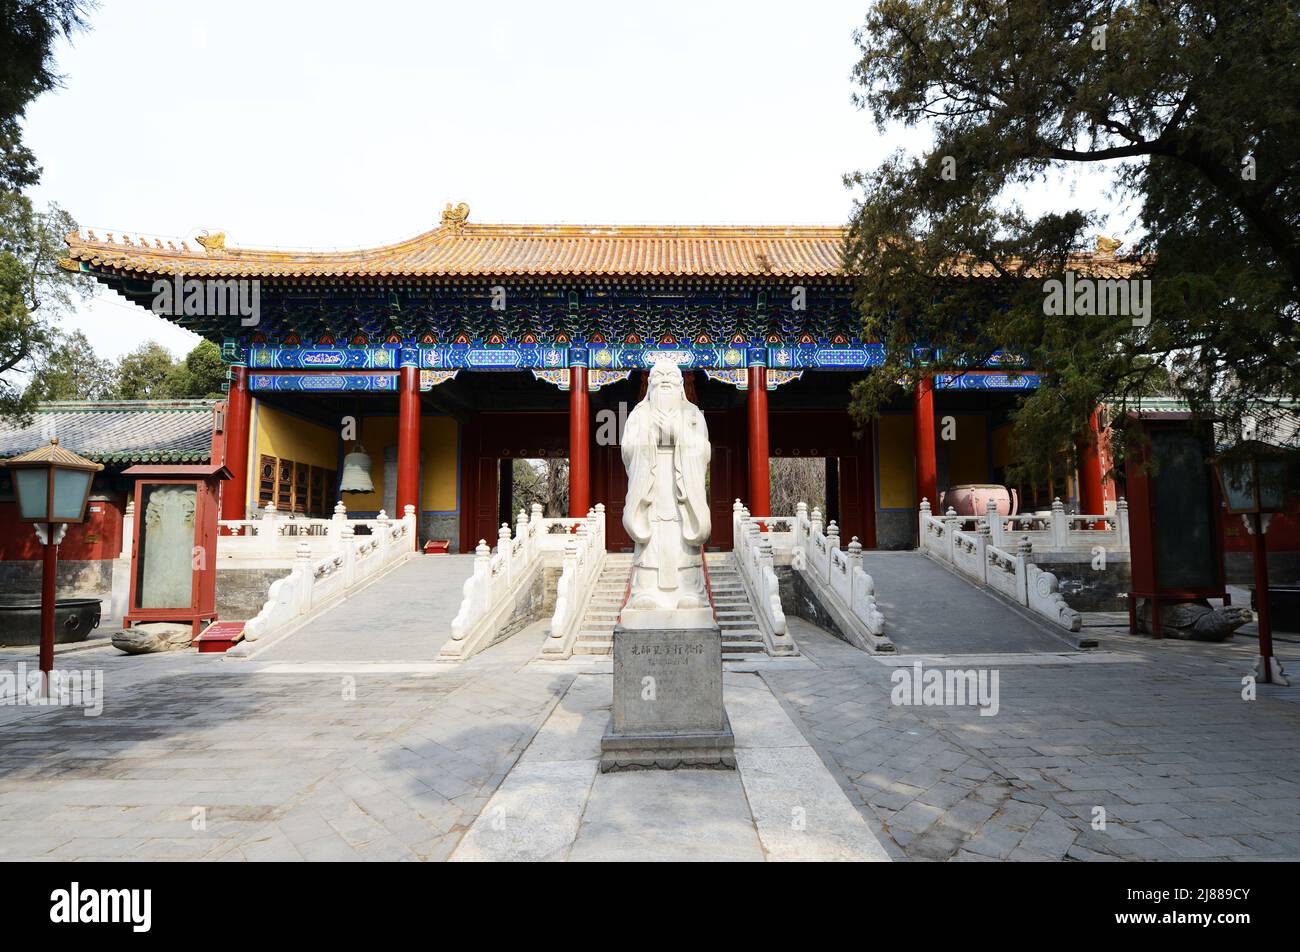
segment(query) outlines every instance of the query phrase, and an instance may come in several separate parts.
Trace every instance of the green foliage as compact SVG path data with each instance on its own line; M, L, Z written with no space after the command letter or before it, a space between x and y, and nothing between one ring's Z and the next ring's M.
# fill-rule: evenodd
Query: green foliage
M1105 400L1121 413L1135 396L1157 391L1182 396L1203 413L1210 403L1237 428L1263 397L1300 397L1297 321L1300 317L1300 69L1300 20L1292 3L1270 0L1165 4L1056 0L1011 4L938 0L877 0L859 34L861 100L882 128L894 122L930 128L934 142L921 156L897 152L878 169L848 178L861 192L846 247L846 262L861 278L857 294L866 333L886 344L887 363L855 388L853 410L860 420L872 415L925 372L952 372L981 365L996 351L1016 353L1043 376L1044 386L1024 397L1013 417L1024 477L1039 478L1055 454L1072 455L1093 406ZM1076 269L1098 220L1094 209L1062 207L1032 215L1015 201L1020 189L1074 163L1106 163L1114 194L1132 201L1142 237L1124 260L1152 284L1151 323L1139 328L1129 316L1044 314L1045 280Z
M98 400L107 398L113 392L116 380L116 370L111 362L100 359L90 342L81 331L76 331L66 335L56 331L42 356L40 371L33 376L28 395L35 401L80 400Z
M173 398L199 398L224 399L224 393L222 389L227 377L227 368L221 357L220 347L211 341L203 340L187 354L183 361L176 365L170 375L168 385Z
M171 352L155 341L148 341L122 357L117 366L116 379L112 397L120 400L170 399L175 396L174 385L177 373L177 363Z
M69 215L53 204L43 212L36 211L26 197L13 191L0 191L0 418L12 417L25 422L37 397L22 383L36 372L43 358L58 341L52 322L72 305L73 300L90 292L87 284L74 273L61 269L58 263L64 252L63 236L76 227Z
M192 349L183 360L177 360L170 351L155 341L148 341L121 358L113 372L113 382L107 394L110 398L126 400L163 399L223 399L222 386L226 378L226 368L220 357L220 347L206 339Z
M92 5L81 0L0 0L0 190L16 191L35 185L41 173L34 156L22 143L20 123L28 104L39 95L58 86L60 81L54 70L53 53L54 43L61 37L69 37L84 26L84 17Z

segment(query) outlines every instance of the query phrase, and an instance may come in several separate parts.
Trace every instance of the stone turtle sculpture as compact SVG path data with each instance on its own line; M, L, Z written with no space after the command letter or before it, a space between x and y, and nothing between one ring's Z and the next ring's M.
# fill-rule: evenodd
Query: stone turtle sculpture
M1160 626L1162 636L1189 640L1206 641L1221 641L1229 639L1237 629L1253 620L1253 614L1248 608L1237 606L1214 608L1205 600L1165 603L1160 604ZM1139 630L1150 634L1150 600L1144 600L1137 612Z
M192 628L190 624L163 622L139 624L115 633L112 637L113 646L128 654L139 654L188 649L191 645L192 637Z

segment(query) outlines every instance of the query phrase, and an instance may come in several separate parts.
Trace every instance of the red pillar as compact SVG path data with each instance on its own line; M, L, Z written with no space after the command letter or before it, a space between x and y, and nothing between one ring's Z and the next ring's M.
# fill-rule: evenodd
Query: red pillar
M918 383L914 395L914 424L916 503L918 508L922 499L928 499L933 513L941 515L937 493L937 464L934 423L934 386L932 376L923 376Z
M748 506L753 516L770 516L769 438L766 381L766 367L752 362L748 369L748 429L749 451L749 493Z
M222 483L220 517L225 520L243 520L247 518L248 470L248 455L250 416L250 399L246 366L233 365L231 369L232 377L229 388L226 417L224 427L225 464L232 474L231 479Z
M1261 679L1263 683L1273 683L1272 673L1273 655L1269 598L1270 585L1267 558L1266 537L1261 513L1256 512L1251 517L1254 527L1252 539L1254 562L1256 612L1258 617L1259 649L1261 661Z
M393 514L393 518L403 518L407 504L415 507L417 526L415 546L419 547L419 534L418 527L419 505L420 406L419 369L414 366L401 366L399 374L398 464L396 502L397 513Z
M1099 414L1095 409L1089 418L1090 439L1079 441L1077 448L1079 459L1078 473L1079 479L1079 505L1081 514L1103 514L1105 510L1105 497L1100 453Z
M41 694L45 697L49 697L49 684L48 677L53 668L54 661L55 615L57 592L56 586L57 572L58 546L55 542L56 524L47 524L45 528L47 533L47 542L44 546L43 561L41 616L41 632L39 652L39 665L43 678Z
M587 387L587 367L570 366L569 395L569 515L573 518L584 518L591 507L590 489L589 422L589 397Z

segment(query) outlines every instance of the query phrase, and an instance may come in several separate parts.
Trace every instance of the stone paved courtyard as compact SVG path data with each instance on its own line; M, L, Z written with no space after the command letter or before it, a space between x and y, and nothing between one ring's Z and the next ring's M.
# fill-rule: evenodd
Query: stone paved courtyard
M477 858L492 817L487 805L533 781L584 770L564 765L563 745L597 737L605 714L596 698L608 680L608 663L534 663L543 629L536 624L463 665L444 665L405 656L411 633L399 631L386 652L382 632L354 632L373 640L379 659L339 647L340 631L323 625L320 658L312 658L313 631L300 632L282 658L236 662L186 653L130 658L104 645L59 651L59 666L103 669L107 694L101 717L86 717L78 710L0 705L0 859L416 859ZM1259 686L1257 700L1243 701L1241 679L1253 655L1249 637L1219 646L1133 638L1094 618L1098 650L868 657L797 618L790 620L804 658L742 665L728 674L728 707L762 696L796 736L754 743L771 765L797 748L813 760L785 768L795 780L824 773L846 795L889 858L924 860L1300 859L1300 689ZM682 842L714 827L718 858L808 858L807 847L775 847L790 800L767 812L742 798L736 778L624 778L591 786L568 846L549 858L655 858L682 854ZM998 670L999 713L986 718L974 707L894 706L890 673L919 659L927 666ZM680 801L684 811L629 812L621 807L638 787L647 803ZM1291 672L1300 672L1300 649L1284 639L1278 652ZM26 649L6 649L0 667L36 662ZM589 702L576 716L569 712L575 682ZM743 770L750 801L763 774ZM1105 810L1105 829L1094 828L1097 807Z

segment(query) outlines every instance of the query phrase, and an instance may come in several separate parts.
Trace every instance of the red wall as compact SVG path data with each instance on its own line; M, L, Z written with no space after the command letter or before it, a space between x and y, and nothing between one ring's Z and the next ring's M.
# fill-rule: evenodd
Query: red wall
M1273 515L1266 532L1267 547L1269 552L1300 552L1300 513L1292 511ZM1250 535L1247 532L1241 516L1224 514L1224 547L1227 552L1251 552L1253 547Z
M99 560L116 558L121 553L123 516L125 494L113 494L113 500L91 498L87 506L86 521L81 524L70 525L58 553L60 560ZM43 557L42 547L37 539L33 525L19 520L17 502L0 502L0 560L39 560Z

